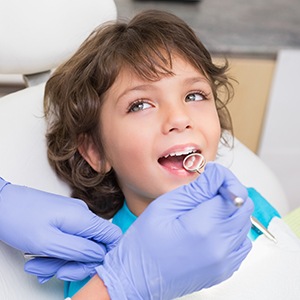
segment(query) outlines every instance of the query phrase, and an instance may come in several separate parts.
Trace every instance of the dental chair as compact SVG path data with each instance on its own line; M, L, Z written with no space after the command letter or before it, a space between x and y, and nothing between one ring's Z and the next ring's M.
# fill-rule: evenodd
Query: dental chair
M73 53L92 30L102 22L116 18L116 8L113 0L87 0L83 1L75 0L55 0L47 1L25 0L0 1L0 38L1 42L0 53L0 74L22 74L27 87L21 90L0 98L0 176L6 180L16 184L28 186L50 192L68 196L70 192L69 187L61 181L50 167L47 160L46 151L45 133L46 125L43 116L43 102L44 84L52 70L67 59ZM278 180L266 165L253 153L235 138L233 150L221 146L218 161L232 170L245 186L256 188L283 216L289 211L288 202ZM40 285L35 277L27 274L23 270L25 260L22 253L0 242L0 299L10 299L50 300L63 299L63 284L54 278L45 284Z

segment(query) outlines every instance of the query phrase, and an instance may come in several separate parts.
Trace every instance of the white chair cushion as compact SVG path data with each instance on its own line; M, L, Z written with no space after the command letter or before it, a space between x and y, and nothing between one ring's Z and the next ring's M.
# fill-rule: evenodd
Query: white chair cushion
M64 298L63 287L63 282L54 278L42 285L38 283L37 278L24 272L24 264L25 260L22 253L8 246L0 241L0 299L5 300L17 300L21 299L28 300L61 300Z
M286 215L290 210L289 204L282 186L279 180L267 165L259 157L243 144L239 140L235 139L234 142L234 148L230 149L223 146L220 147L218 162L230 169L245 186L254 188L269 202L275 207L282 216Z
M259 236L253 244L253 248L242 264L239 270L234 273L232 277L217 285L189 295L181 298L181 300L261 300L269 299L276 300L294 300L299 299L300 291L300 287L299 283L300 279L300 240L293 233L283 220L275 217L272 220L269 226L270 231L277 237L277 244L269 240L263 235Z

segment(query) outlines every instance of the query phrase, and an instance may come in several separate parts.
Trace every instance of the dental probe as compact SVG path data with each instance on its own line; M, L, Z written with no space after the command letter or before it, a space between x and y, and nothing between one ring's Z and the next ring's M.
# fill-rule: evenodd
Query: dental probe
M196 172L200 174L202 173L201 171L204 167L206 163L206 161L203 155L199 153L191 153L184 158L183 162L183 166L187 171L192 172ZM220 194L226 199L230 200L236 207L240 207L244 204L244 199L235 195L227 189L224 187L220 187L219 190ZM260 231L263 234L269 239L275 243L277 243L277 241L275 237L270 233L266 227L253 216L250 216L251 224L252 222L252 227L256 230Z
M259 220L253 216L250 216L251 224L252 222L252 227L256 230L260 231L263 234L269 239L274 242L277 243L277 240ZM235 206L239 207L243 205L244 201L241 197L238 197L229 191L224 187L220 187L219 191L222 196L227 199L231 199L229 200L232 201Z
M250 217L251 221L251 222L254 228L258 230L263 234L269 239L275 243L277 243L277 241L275 237L270 232L267 228L263 226L263 224L258 221L258 219L253 216Z

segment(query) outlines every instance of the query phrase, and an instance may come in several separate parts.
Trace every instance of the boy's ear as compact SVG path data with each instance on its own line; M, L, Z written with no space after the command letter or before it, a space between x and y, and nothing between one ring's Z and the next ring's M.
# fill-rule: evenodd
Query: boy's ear
M85 135L80 138L81 143L78 148L79 152L86 161L95 171L99 173L101 170L101 158L98 150L95 144L90 136L86 135ZM105 165L105 171L108 172L111 170L111 166L106 160Z

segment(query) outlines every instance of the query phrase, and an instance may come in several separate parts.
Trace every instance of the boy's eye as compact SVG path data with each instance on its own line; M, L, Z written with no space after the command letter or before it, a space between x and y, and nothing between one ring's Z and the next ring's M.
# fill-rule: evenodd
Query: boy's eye
M186 96L186 100L187 102L194 101L198 101L205 100L206 98L203 94L199 93L191 93Z
M131 104L128 110L130 112L134 112L141 111L147 109L151 107L151 106L152 105L147 102L143 100L138 100Z

